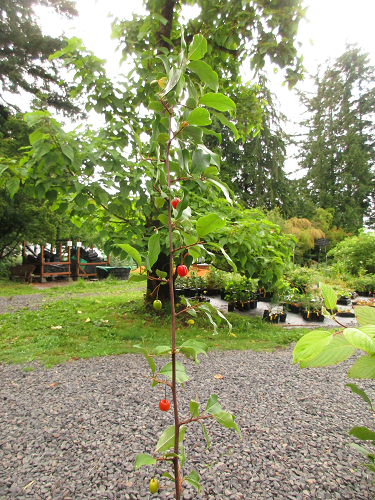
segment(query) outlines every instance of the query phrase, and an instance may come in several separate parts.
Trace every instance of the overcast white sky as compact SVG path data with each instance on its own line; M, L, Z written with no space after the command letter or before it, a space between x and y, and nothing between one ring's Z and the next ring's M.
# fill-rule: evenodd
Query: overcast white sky
M298 39L303 45L300 50L304 57L304 64L308 72L315 74L318 65L323 63L328 58L335 58L341 55L345 50L345 42L357 43L362 50L370 54L372 64L375 64L374 22L375 18L375 0L309 0L305 0L305 5L309 7L307 14L309 22L301 22L299 31ZM118 63L120 57L119 53L114 53L116 42L110 40L110 22L109 13L117 17L131 19L132 12L143 13L142 0L76 0L79 17L69 21L63 20L56 15L41 7L37 10L44 33L53 36L59 36L64 30L66 37L75 36L82 38L86 46L94 52L98 57L108 59L107 70L110 75L124 72L124 68L120 69ZM292 120L298 121L301 111L298 100L293 92L282 86L282 71L273 78L272 89L279 99L283 112ZM311 85L306 74L306 81L298 86L301 90L311 90ZM251 74L244 68L245 73L250 80ZM289 170L293 168L293 162L289 162Z

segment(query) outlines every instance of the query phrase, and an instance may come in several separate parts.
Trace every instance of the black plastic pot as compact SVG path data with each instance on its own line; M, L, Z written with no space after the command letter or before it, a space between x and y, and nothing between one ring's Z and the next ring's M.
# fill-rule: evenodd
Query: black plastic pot
M235 306L238 311L243 311L244 309L243 304L240 302L236 302L236 305Z
M312 322L312 313L308 311L303 311L302 314L302 316L305 321Z
M280 313L279 315L279 319L280 323L285 323L286 321L287 314L285 313Z
M234 312L235 306L235 304L233 303L228 303L228 312Z
M343 296L337 300L337 305L350 305L351 303L351 298Z
M199 303L200 302L210 303L210 301L209 297L205 296L199 296L198 299Z
M249 302L250 308L251 309L256 309L257 307L257 302L256 300L252 300Z
M351 318L355 317L355 314L350 312L338 312L336 315L336 316L341 317L349 317Z
M242 303L243 307L243 310L247 311L250 310L250 302L244 302Z

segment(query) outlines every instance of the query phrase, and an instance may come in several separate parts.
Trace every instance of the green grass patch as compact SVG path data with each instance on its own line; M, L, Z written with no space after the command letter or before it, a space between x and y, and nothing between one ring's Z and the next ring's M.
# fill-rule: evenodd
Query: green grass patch
M138 352L133 346L142 343L150 352L158 345L167 345L171 343L171 319L170 310L164 305L162 310L157 312L151 306L143 303L144 289L128 283L106 283L97 296L82 296L79 290L59 289L64 296L52 302L43 302L41 308L36 311L22 310L0 316L0 362L26 364L37 361L48 367L73 359ZM233 335L229 334L224 322L215 336L212 327L204 315L199 314L192 327L186 323L192 316L184 315L178 316L176 338L177 345L188 339L197 339L206 342L211 349L228 350L270 350L287 345L298 340L307 331L303 329L289 329L263 322L260 318L246 318L230 313L227 318L233 323ZM91 290L91 283L86 283L84 291ZM97 292L99 283L94 283L93 292Z
M106 280L96 281L89 281L82 278L78 280L60 285L56 284L50 287L44 287L43 284L23 284L6 280L0 280L0 296L10 297L12 296L23 295L42 294L48 296L61 296L61 297L83 293L105 293L113 291L114 289L123 290L131 288L135 288L139 289L139 284L132 283L127 281L123 281L112 278L107 278Z

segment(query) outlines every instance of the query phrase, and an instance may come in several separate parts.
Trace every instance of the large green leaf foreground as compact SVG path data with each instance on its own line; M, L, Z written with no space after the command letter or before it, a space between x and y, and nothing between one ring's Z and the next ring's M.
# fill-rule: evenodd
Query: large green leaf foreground
M359 326L358 328L344 328L338 332L333 333L323 330L318 330L309 333L301 338L296 345L293 354L293 363L300 363L301 368L329 366L343 362L354 354L358 348L366 354L360 357L349 370L348 375L349 378L363 379L375 379L375 309L367 306L355 307L356 316Z

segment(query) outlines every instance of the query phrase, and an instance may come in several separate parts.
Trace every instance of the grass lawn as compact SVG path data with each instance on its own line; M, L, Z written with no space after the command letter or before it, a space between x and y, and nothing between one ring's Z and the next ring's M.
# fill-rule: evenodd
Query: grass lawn
M166 307L156 313L152 307L143 303L144 288L136 284L114 280L94 283L78 282L62 287L35 291L46 295L40 309L36 311L25 309L0 316L0 362L26 364L37 360L48 367L73 359L137 352L133 344L144 344L150 352L156 345L168 345L171 340L171 316ZM307 331L304 329L289 329L263 322L260 318L246 318L233 314L228 314L228 319L233 325L233 335L229 335L224 322L219 330L219 335L213 335L213 330L205 315L199 314L193 326L188 325L187 321L192 316L182 315L177 317L177 344L188 339L200 339L208 344L211 349L262 350L270 350L287 345L298 340ZM30 286L6 284L0 286L6 289L9 295L16 295L20 288L33 292Z

